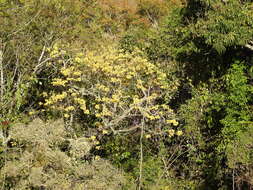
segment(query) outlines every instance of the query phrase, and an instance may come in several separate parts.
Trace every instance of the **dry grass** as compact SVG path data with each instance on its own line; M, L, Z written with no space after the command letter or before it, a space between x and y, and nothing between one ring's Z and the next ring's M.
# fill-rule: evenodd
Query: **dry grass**
M44 123L39 119L36 119L28 125L18 124L12 127L9 134L11 139L7 148L6 161L1 169L0 182L3 182L3 186L2 190L12 189L13 190L25 190L29 189L72 190L116 190L121 189L122 185L126 183L122 172L112 166L109 162L102 159L98 160L92 159L92 161L88 162L83 159L85 155L89 154L92 144L85 138L69 139L70 135L65 130L62 119L54 122ZM65 148L63 152L61 147L65 144Z

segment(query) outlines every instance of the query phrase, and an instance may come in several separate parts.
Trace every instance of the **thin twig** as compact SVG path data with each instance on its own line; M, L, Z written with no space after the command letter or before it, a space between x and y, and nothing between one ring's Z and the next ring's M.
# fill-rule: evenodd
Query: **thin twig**
M35 15L30 19L32 20L30 20L26 23L21 26L23 27L21 27L17 30L9 34L7 37L13 36L13 35L17 34L17 33L22 31L23 30L31 23L38 17L41 11L40 10L35 14L37 15Z

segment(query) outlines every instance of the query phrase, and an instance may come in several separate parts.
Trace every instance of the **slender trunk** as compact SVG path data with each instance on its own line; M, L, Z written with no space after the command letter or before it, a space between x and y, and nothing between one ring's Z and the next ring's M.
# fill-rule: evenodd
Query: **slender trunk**
M234 171L236 170L234 168L232 174L232 178L233 184L232 185L232 189L235 190L235 181L234 179L235 175L234 177L235 173Z
M1 87L0 92L0 97L1 95L0 100L2 103L4 92L4 81L3 66L3 52L0 48L0 77L1 75L0 80L0 85Z
M143 143L144 127L144 117L141 124L141 129L140 144L140 157L139 172L139 185L138 190L141 190L142 188L142 174L143 170L142 172L143 168Z

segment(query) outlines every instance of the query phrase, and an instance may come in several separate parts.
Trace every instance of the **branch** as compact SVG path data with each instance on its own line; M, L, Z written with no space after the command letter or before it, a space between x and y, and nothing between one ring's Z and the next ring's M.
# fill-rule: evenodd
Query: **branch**
M44 55L46 50L46 46L44 45L40 56L38 60L38 63L34 69L33 73L37 73L37 72L42 65L48 61L52 60L50 59L52 58L46 58L46 59L42 61L42 59Z
M46 46L44 44L42 52L38 60L38 63L40 63L44 55L46 48Z
M253 41L250 41L249 43L244 46L252 51L253 51Z
M1 73L0 84L1 87L0 92L0 97L1 95L0 99L2 103L4 92L4 79L3 72L4 74L3 69L3 52L0 46L0 75Z
M142 180L143 164L143 143L144 127L144 117L142 120L141 128L140 143L140 157L139 172L139 179L138 190L141 190L142 188Z
M140 126L136 125L138 126L134 126L127 129L118 130L114 130L114 134L125 133L130 132L136 130L140 128Z

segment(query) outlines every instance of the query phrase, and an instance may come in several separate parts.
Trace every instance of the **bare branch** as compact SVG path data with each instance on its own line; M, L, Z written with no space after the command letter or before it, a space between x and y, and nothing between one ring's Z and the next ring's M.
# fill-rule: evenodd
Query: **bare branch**
M139 181L138 190L141 190L142 188L142 178L143 162L143 143L144 127L144 118L142 119L141 128L140 143L140 157L139 172Z
M244 46L252 51L253 51L253 41L250 41L249 43Z
M42 52L38 60L38 63L40 63L44 55L46 48L45 44L42 51Z
M38 63L34 69L33 73L36 73L42 65L48 61L52 60L50 59L52 58L46 58L46 59L42 61L44 55L46 50L46 47L45 44L42 50L41 54L38 60Z
M3 52L1 46L1 41L0 44L0 75L1 73L0 82L1 86L0 93L1 98L0 96L1 103L2 102L4 94L4 79L3 64Z
M138 129L141 128L139 125L138 126L134 126L127 129L118 130L114 130L114 134L125 133L127 133Z

